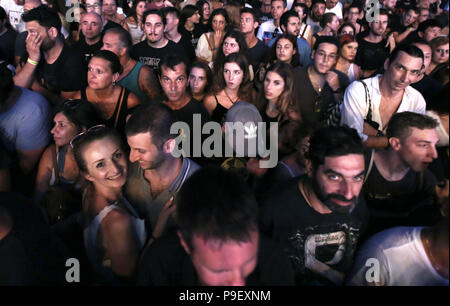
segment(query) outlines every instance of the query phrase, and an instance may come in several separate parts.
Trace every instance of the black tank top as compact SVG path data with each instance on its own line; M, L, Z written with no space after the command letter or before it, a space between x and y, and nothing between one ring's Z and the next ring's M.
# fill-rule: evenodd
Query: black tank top
M220 104L217 98L217 96L214 96L216 100L217 104L216 108L213 111L211 117L212 120L221 124L222 124L222 121L226 114L228 110L223 106Z

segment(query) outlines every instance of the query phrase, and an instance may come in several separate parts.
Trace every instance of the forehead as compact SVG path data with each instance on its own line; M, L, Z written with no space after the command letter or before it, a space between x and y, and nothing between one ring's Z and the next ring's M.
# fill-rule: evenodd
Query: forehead
M100 19L98 15L97 14L87 13L83 15L82 15L81 19L82 23L83 21L92 22L100 22Z
M291 16L290 18L289 16L288 23L296 22L299 22L300 20L301 19L297 16Z
M151 14L147 15L147 16L145 20L146 23L162 23L162 19L159 15L155 14Z
M58 112L54 117L54 121L60 121L69 122L68 118L65 116L63 112Z
M274 80L283 80L283 79L277 72L273 71L269 71L266 76L266 77L271 79Z
M89 63L89 66L95 66L105 68L103 69L109 68L109 62L106 60L102 58L97 57L92 57Z
M409 129L410 133L410 134L405 140L405 142L417 142L424 141L433 143L437 143L439 140L436 129L421 129L413 127Z
M397 56L393 62L393 64L400 64L409 70L419 70L421 69L423 64L423 60L422 58L410 56L410 55L403 51L400 51Z
M332 53L336 53L338 49L336 45L328 43L325 42L320 44L317 49L317 52L321 51L324 52Z
M45 27L40 25L37 21L29 21L31 22L26 22L26 28L29 29L38 29L45 30Z
M248 18L252 18L250 19L254 20L254 18L252 14L247 12L245 12L241 14L241 18L246 18L244 19Z
M232 42L236 42L236 39L234 37L228 36L229 37L225 38L225 41L229 43Z
M86 146L83 152L83 156L87 164L89 164L98 160L108 158L116 151L120 148L118 141L109 137L104 138L100 139L92 142Z
M283 6L284 6L284 3L285 2L276 0L271 2L272 6L276 7Z
M98 0L86 0L86 4L91 4L89 5L95 4L99 4L100 6L100 1Z
M206 71L205 73L204 69L197 67L193 67L191 70L190 74L193 75L197 75L201 76L202 75L206 75Z
M449 43L445 43L447 44L443 44L436 47L436 49L449 49Z
M431 53L432 51L431 47L429 45L417 43L413 45L417 46L420 50L421 49L424 54L427 53Z
M103 41L107 41L108 43L117 42L119 41L119 37L118 37L119 35L118 34L109 32L110 33L106 33L103 37Z
M354 13L359 13L359 9L357 7L353 7L349 9L349 12Z
M213 19L213 20L222 21L220 20L225 20L225 17L223 15L219 14L218 14L214 16Z
M319 167L319 170L325 171L330 170L341 174L345 176L352 176L357 175L363 171L365 167L364 158L363 154L349 154L341 156L333 157L325 157L324 164Z
M115 0L103 0L103 3L106 4L114 4L115 6Z
M161 67L161 76L163 76L171 78L176 78L183 75L185 76L186 74L186 67L184 63L180 63L180 64L174 66L173 69L163 65Z
M236 63L235 62L231 62L229 63L225 63L224 65L224 69L231 70L241 70L240 66Z
M139 133L135 135L129 136L127 136L127 141L131 148L150 148L152 145L152 137L150 132L146 132L144 133Z

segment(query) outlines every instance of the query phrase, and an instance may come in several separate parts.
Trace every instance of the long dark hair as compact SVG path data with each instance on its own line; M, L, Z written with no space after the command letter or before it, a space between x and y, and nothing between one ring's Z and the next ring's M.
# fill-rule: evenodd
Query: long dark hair
M296 67L300 65L299 54L297 39L295 36L288 34L282 34L284 35L278 37L272 47L269 51L267 56L266 59L266 63L273 63L277 61L278 61L276 54L276 50L278 41L282 39L286 39L290 41L292 43L293 47L296 52L293 56L290 65L295 68Z
M217 52L217 54L214 60L213 70L216 71L218 70L214 67L219 67L223 64L225 57L223 50L223 45L225 41L228 37L234 38L239 46L239 52L246 54L248 49L245 39L245 38L241 32L234 30L230 30L232 31L229 31L225 34L221 44Z

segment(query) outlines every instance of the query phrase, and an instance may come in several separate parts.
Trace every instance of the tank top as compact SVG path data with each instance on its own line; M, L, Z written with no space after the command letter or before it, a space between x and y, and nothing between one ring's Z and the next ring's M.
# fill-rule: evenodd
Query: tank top
M216 95L214 96L215 98L217 103L216 107L213 111L211 116L211 120L219 123L222 124L222 121L225 116L226 112L227 114L228 109L227 109L219 103L219 102Z
M63 172L65 164L65 159L67 151L67 144L66 146L60 147L58 151L57 150L56 161L57 168L56 170L53 166L49 185L51 186L55 185L56 181L56 177L58 174L59 183L73 185L76 183L74 182L66 179L60 175L59 174Z
M349 79L350 83L351 83L356 80L356 76L354 70L354 63L351 63L348 70L347 75Z
M137 61L136 64L130 72L122 79L118 82L121 86L126 88L137 96L142 104L146 104L149 102L148 99L147 95L139 88L139 75L140 71L143 66L142 62Z
M143 29L142 31L139 25L135 25L127 22L127 25L129 29L129 32L131 36L132 40L132 44L134 45L140 42L144 34L144 33Z

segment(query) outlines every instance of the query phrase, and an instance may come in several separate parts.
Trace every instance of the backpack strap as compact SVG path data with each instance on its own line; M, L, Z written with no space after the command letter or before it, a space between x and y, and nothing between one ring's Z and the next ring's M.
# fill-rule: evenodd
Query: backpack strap
M371 99L367 85L364 81L360 80L359 83L360 81L363 85L365 90L365 100L367 105L368 103L368 111L366 116L366 120L371 121L372 121L372 109L371 104L372 106Z

